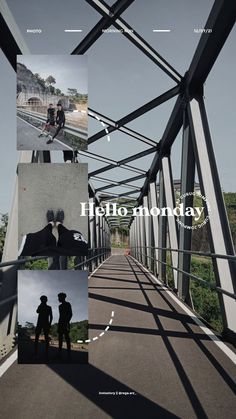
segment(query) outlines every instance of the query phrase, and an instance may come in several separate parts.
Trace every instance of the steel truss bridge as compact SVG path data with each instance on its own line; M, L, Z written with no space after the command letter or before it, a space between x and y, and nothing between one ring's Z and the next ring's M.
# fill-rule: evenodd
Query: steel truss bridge
M90 340L105 328L111 311L115 310L114 320L108 335L92 345L89 352L90 366L79 366L45 366L40 372L36 366L25 367L13 365L3 377L3 401L1 411L13 417L43 416L42 400L46 402L49 416L53 417L48 401L55 398L54 410L58 417L75 417L79 409L87 417L171 417L228 418L235 417L235 369L236 358L234 348L215 335L192 309L190 283L194 281L217 291L223 323L223 338L235 344L236 326L236 258L220 183L204 101L204 84L235 23L236 2L216 0L205 25L213 31L202 35L186 74L181 75L123 19L122 14L135 0L118 0L110 7L102 0L86 0L89 5L101 14L101 18L71 54L85 54L111 25L122 31L123 35L143 54L165 72L175 83L174 87L118 120L112 119L90 108L90 116L99 119L106 126L88 139L88 151L77 152L104 163L103 167L89 172L89 201L98 207L102 202L124 197L122 204L134 205L140 208L164 207L175 208L175 200L171 150L178 134L182 129L182 160L180 186L184 208L193 206L194 178L197 171L201 192L212 205L208 226L209 253L191 251L192 228L179 228L175 217L128 217L124 224L129 227L131 256L110 253L109 229L115 225L114 219L96 216L88 218L90 251L87 260L80 261L74 268L87 268L92 274L89 285L90 309ZM0 334L1 358L14 355L16 316L16 278L18 266L24 266L25 260L17 261L17 194L15 193L10 216L1 267L0 314L1 329ZM90 152L90 145L109 134L119 131L149 147L144 150L118 161ZM174 106L160 141L153 140L126 125L172 98L176 98ZM11 66L16 70L16 54L30 53L4 0L1 5L1 47ZM213 262L215 285L191 274L191 257L195 254L209 257ZM20 162L51 162L50 152L21 152ZM99 396L99 391L135 391L136 396L119 399ZM108 171L115 168L127 169L131 174L126 180L111 181ZM145 171L136 165L136 160L148 155L154 156L151 165ZM35 404L26 405L22 400L23 392L33 392ZM174 283L172 291L167 279L167 267L172 268ZM190 227L189 217L182 215L179 221ZM116 187L124 187L125 193L108 193ZM97 189L93 187L92 180L100 180L104 185ZM10 387L14 390L13 402L7 402ZM50 383L60 389L60 395L54 395ZM143 178L143 185L141 189L132 183ZM61 267L67 268L66 261L61 259ZM43 385L43 376L49 385Z

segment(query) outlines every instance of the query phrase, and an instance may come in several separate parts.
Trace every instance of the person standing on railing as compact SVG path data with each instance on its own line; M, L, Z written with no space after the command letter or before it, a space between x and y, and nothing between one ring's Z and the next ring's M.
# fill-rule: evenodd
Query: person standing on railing
M49 342L49 333L51 324L53 319L52 310L51 306L47 305L47 300L48 302L47 296L43 295L40 298L41 302L36 311L38 313L38 317L37 324L35 331L35 355L37 355L38 351L38 347L39 337L42 331L44 335L45 339L46 349L46 356L48 356Z
M50 127L53 126L54 128L55 124L55 109L52 103L50 103L48 108L47 111L47 118L46 123L43 128L41 132L38 136L39 137L43 136L45 131L47 131L47 136L49 135L50 131Z
M47 145L48 144L52 143L54 139L58 134L61 129L64 128L65 122L65 114L63 109L61 103L58 103L57 105L57 109L56 122L57 126L55 134L52 136L50 136L49 140L47 141Z

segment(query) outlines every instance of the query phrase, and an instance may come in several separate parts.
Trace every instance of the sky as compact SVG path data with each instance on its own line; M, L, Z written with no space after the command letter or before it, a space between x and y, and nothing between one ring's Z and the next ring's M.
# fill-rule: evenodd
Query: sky
M66 301L70 302L72 307L73 316L71 321L74 322L88 319L88 274L83 271L31 271L20 271L18 273L18 322L22 325L24 325L26 321L36 324L37 320L37 315L36 310L40 302L40 296L45 294L48 298L47 304L52 307L53 315L53 323L57 323L59 315L58 306L60 304L57 297L58 293L63 292L67 294Z
M86 94L87 92L87 56L82 56L54 55L20 55L16 58L18 62L24 64L30 70L34 73L38 73L45 80L50 74L55 78L56 82L53 86L60 89L65 95L68 88L75 88L79 93Z
M156 97L175 85L174 81L165 74L147 57L143 54L121 34L110 33L102 35L87 52L88 62L88 95L89 107L116 120ZM148 4L142 0L136 0L121 16L130 25L182 75L186 73L201 35L194 33L194 28L203 28L214 0L149 0ZM47 1L7 0L8 5L17 23L31 54L70 54L74 49L99 20L101 16L84 0L69 0L65 3L60 0ZM235 49L236 33L234 28L227 40L205 84L205 99L209 122L222 188L226 191L235 191L235 115ZM4 56L0 53L1 83L1 93L5 100L0 102L2 154L0 160L1 201L0 212L9 211L18 156L15 150L16 138L15 113L15 75ZM117 160L130 156L148 147L120 132L114 132L109 143L105 137L89 146L89 151ZM129 127L157 141L161 138L176 99L172 99L129 124ZM180 179L181 145L181 131L172 149L173 178ZM113 169L103 175L112 180L120 180L131 177L134 173L121 169ZM154 156L149 155L131 164L147 171ZM101 129L100 122L89 119L89 136ZM84 157L80 159L89 164L89 172L105 165ZM27 33L27 28L42 28L42 33L37 35ZM170 29L171 33L154 33L153 29ZM65 33L64 29L81 29L81 33ZM53 161L60 161L61 153L53 153ZM143 182L142 180L132 183L140 188ZM101 187L101 183L93 180L94 187ZM120 193L123 189L117 188L109 191Z

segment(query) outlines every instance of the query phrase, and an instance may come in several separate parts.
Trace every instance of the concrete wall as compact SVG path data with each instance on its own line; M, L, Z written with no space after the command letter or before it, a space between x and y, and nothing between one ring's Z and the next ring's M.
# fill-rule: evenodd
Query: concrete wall
M40 230L47 224L46 217L46 213L49 208L55 211L60 208L64 209L65 215L65 219L64 224L66 228L79 230L88 239L88 230L87 217L80 217L80 202L88 202L88 171L87 164L56 164L44 163L42 164L19 164L18 169L18 189L19 209L18 218L19 222L18 227L18 244L20 245L23 235ZM56 236L56 230L52 233Z

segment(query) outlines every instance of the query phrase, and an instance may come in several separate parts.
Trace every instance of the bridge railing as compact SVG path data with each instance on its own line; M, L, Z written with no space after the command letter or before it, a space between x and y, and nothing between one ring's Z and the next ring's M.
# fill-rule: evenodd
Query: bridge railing
M232 293L222 288L195 275L191 273L176 267L172 264L163 261L152 256L146 255L148 254L140 249L147 249L147 247L138 246L136 247L131 247L131 251L136 252L136 260L142 261L140 256L144 256L145 258L150 259L156 262L159 262L164 265L170 267L170 268L187 276L188 278L198 282L207 287L219 293L224 294L236 300L236 293ZM195 255L207 257L215 259L218 258L224 259L231 260L236 262L236 256L231 255L213 254L215 253L206 252L188 251L177 249L168 248L154 247L148 247L150 249L153 251L157 249L163 250L171 252L184 253L192 255ZM177 292L177 288L173 288L174 291ZM167 285L166 281L163 282Z
M85 268L91 272L99 266L99 264L106 260L110 256L111 252L111 247L102 247L100 248L92 248L88 249L88 256L79 256L75 257L76 261L80 260L79 262L74 264L70 269L73 269L81 267ZM24 258L0 263L0 270L5 267L14 266L18 267L26 264L40 260L48 259L52 257L46 256L34 256L36 257ZM93 261L96 265L90 263ZM66 258L70 258L67 255ZM1 300L0 304L3 302Z
M69 134L75 135L84 140L87 140L88 136L88 135L87 131L80 128L75 127L71 125L66 124L63 129L66 132ZM17 108L17 114L24 116L28 116L28 117L33 119L41 123L45 123L46 121L46 117L43 115L37 112L32 111L24 110Z

